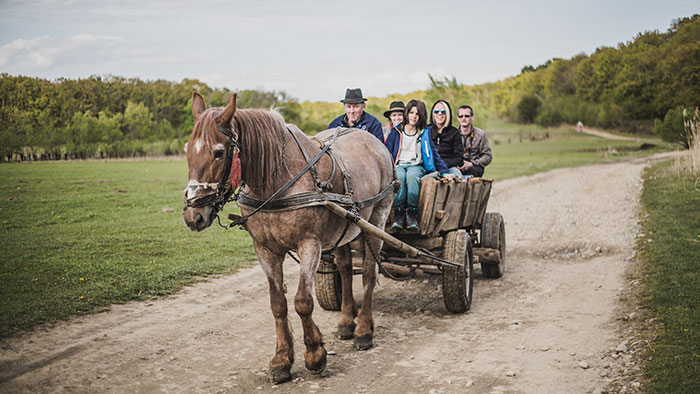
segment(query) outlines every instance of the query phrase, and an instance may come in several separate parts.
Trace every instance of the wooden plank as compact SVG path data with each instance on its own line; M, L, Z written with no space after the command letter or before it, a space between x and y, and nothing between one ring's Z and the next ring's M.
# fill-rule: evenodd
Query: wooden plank
M492 179L481 178L481 182L482 186L479 197L479 203L478 208L475 219L474 227L479 228L482 226L487 207L491 189L492 185Z
M441 210L445 210L447 201L448 193L448 185L437 180L434 180L436 187L436 191L434 201L434 211ZM439 228L441 221L434 218L426 228L421 227L421 235L431 236L429 237L435 236Z
M425 234L430 226L432 221L434 220L435 212L435 197L439 183L436 179L422 179L419 198L418 215L418 225L421 230L421 234Z
M462 209L467 189L468 182L460 182L455 181L447 183L448 192L445 209L449 216L441 227L440 231L451 231L460 227L460 220L462 216Z
M496 249L488 248L474 248L473 251L474 257L478 258L479 262L488 264L492 264L496 265L500 263L501 260L500 251Z

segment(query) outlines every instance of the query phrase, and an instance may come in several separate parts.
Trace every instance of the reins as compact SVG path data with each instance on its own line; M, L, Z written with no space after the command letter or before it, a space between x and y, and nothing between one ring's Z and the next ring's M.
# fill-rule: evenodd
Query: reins
M232 128L217 124L217 130L229 138L226 144L225 166L219 183L202 183L195 185L210 190L206 194L190 198L185 197L185 206L194 208L211 205L215 211L217 221L222 228L227 229L238 225L245 230L245 224L250 217L259 211L272 212L292 210L315 206L321 206L326 201L334 202L345 207L355 213L366 207L373 205L394 191L395 187L394 181L375 196L361 201L352 201L353 192L351 176L346 170L343 162L331 152L331 147L336 141L339 136L348 134L354 130L337 127L333 135L318 141L320 145L320 151L311 159L300 141L290 128L286 126L284 151L286 147L286 132L290 133L298 146L307 163L303 168L286 183L265 200L259 200L241 192L244 186L243 182L235 195L230 180L230 175L232 164L236 154L241 151L239 136ZM253 209L249 214L243 216L229 215L232 220L227 226L221 224L218 214L228 201L237 201L240 205L244 205ZM289 196L279 197L283 192L287 190L308 171L311 172L316 190L294 194ZM327 181L320 181L316 167L316 164L324 154L329 154L332 162L332 171ZM343 178L345 194L332 193L324 191L324 189L332 190L332 182L336 172L336 165L340 168ZM350 223L346 223L343 236L348 229ZM233 121L238 125L238 120L234 117Z
M253 215L265 207L265 206L290 187L307 171L315 165L335 141L337 137L339 128L337 129L334 137L330 144L325 145L317 155L310 161L293 177L284 185L274 193L250 213L241 217L238 219L230 223L225 227L227 228L244 225L247 221L249 217ZM294 136L291 130L287 126L287 130Z

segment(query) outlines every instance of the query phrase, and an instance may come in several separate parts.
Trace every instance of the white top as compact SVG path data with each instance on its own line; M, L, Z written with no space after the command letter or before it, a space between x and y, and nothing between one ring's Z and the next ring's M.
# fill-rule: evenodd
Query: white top
M418 140L419 136L418 133L412 135L408 135L402 131L402 138L400 151L398 157L397 165L417 165L421 163L422 159L420 154Z

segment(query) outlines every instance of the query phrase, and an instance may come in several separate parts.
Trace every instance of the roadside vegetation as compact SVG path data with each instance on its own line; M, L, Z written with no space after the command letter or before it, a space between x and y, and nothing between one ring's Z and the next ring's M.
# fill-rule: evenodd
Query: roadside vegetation
M651 309L652 316L657 322L650 348L645 357L649 359L645 372L650 381L651 393L697 393L700 385L700 141L697 137L700 130L700 118L695 111L694 121L685 122L689 133L694 136L689 157L656 165L645 171L642 199L644 218L642 222L644 234L639 243L640 255L645 264L645 280L646 290L642 302Z
M170 294L209 275L230 273L254 260L251 240L245 232L235 230L225 231L217 227L201 233L192 233L184 224L181 217L183 190L187 182L187 167L184 159L165 161L72 161L0 164L0 239L0 300L0 337L6 337L41 323L53 322L73 315L103 310L112 304ZM233 212L234 203L226 211Z

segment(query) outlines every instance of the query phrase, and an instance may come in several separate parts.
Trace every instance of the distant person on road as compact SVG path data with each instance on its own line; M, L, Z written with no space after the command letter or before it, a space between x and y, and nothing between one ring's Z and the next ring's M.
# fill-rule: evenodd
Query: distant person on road
M579 120L576 126L576 129L578 133L582 133L583 129L583 123L580 121Z
M388 135L392 128L399 125L403 122L404 116L405 106L402 101L395 101L390 104L389 110L384 112L384 117L388 119L387 125L383 129L385 142Z
M405 229L411 232L419 232L417 209L419 197L421 177L427 172L437 171L448 179L454 178L448 171L447 167L438 154L437 149L431 141L429 131L426 127L427 119L427 113L425 105L422 101L410 100L406 107L403 123L391 130L386 142L387 147L391 153L396 167L396 176L400 183L400 189L394 199L394 219L391 228L397 230Z
M384 135L380 121L375 117L365 111L366 103L367 99L363 97L361 89L357 88L353 89L347 88L344 99L339 101L344 104L345 114L338 117L329 124L328 128L343 127L348 127L362 129L370 132L383 143L385 142Z
M463 164L459 168L464 177L480 177L484 174L484 169L492 160L492 153L487 136L485 131L479 128L473 126L474 112L471 106L464 105L458 108L458 120L460 124L460 131L463 147Z
M463 148L462 141L459 130L452 125L451 110L450 104L444 100L438 100L433 104L430 115L430 123L428 127L430 131L430 137L433 143L436 147L441 158L446 164L448 168L448 172L456 177L461 177L461 173L459 167L463 165L463 157L462 159ZM431 177L437 177L436 173L425 175Z

